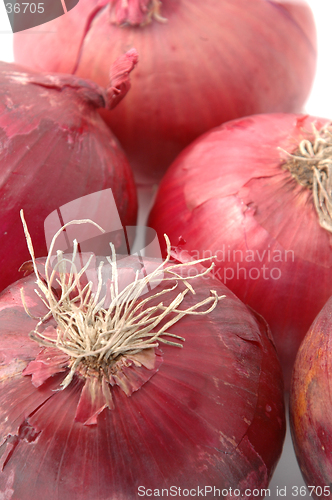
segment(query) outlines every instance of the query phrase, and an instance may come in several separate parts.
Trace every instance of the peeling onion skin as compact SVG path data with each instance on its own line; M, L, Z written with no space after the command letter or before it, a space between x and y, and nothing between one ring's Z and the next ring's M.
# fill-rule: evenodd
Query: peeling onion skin
M299 349L293 371L290 399L290 425L294 447L299 465L306 484L315 487L311 496L316 499L321 498L322 494L326 498L332 498L331 486L332 482L332 465L331 454L332 450L331 435L331 419L332 403L330 387L331 381L331 340L332 324L331 320L332 300L330 298L313 323Z
M112 190L123 225L135 225L137 213L136 189L129 163L117 140L98 114L97 107L105 105L103 90L95 83L68 75L45 75L26 70L19 66L2 62L0 66L0 262L0 291L23 276L18 270L23 262L30 259L23 233L19 212L22 207L30 223L37 257L47 254L44 230L44 220L54 210L71 201L88 194L108 188Z
M12 500L26 500L47 498L51 500L131 500L137 497L139 485L152 489L170 488L173 484L182 489L210 486L218 488L266 488L281 454L285 431L285 415L281 369L271 336L264 320L247 309L231 292L212 276L195 279L195 295L187 294L184 301L187 307L206 297L211 289L226 295L208 317L186 316L171 328L172 333L186 337L183 349L160 344L163 361L158 370L141 388L128 397L116 385L111 389L115 406L113 410L106 409L98 416L97 425L86 425L73 421L84 380L75 375L71 384L63 391L55 391L65 374L57 373L37 389L31 382L31 376L23 376L22 371L38 354L40 347L27 336L37 323L26 315L19 297L22 285L31 313L42 314L40 302L33 290L35 286L33 277L29 276L8 287L0 296L0 465L0 491ZM214 498L210 492L204 498Z
M161 182L147 223L158 232L161 243L164 232L168 235L173 245L187 251L193 259L217 255L215 274L243 301L263 316L271 328L284 372L285 386L288 391L291 374L297 350L312 322L332 293L331 271L332 263L332 235L320 226L312 198L312 191L300 185L282 165L287 157L278 147L290 152L294 151L301 140L306 137L313 138L311 124L315 122L318 129L329 121L304 115L286 114L267 114L249 117L229 122L204 135L183 151L172 165Z
M301 1L233 0L163 0L160 14L168 20L164 24L155 20L144 26L119 26L111 22L111 3L104 0L80 0L79 4L65 15L47 24L50 32L45 33L45 26L33 27L34 34L30 37L29 30L14 35L14 54L17 62L42 71L68 72L91 79L104 87L107 81L110 61L133 46L140 53L140 65L133 75L131 92L113 113L100 111L122 144L138 179L145 182L156 182L182 149L204 132L229 120L257 113L280 112L301 112L312 85L316 64L316 33L312 14L307 4Z

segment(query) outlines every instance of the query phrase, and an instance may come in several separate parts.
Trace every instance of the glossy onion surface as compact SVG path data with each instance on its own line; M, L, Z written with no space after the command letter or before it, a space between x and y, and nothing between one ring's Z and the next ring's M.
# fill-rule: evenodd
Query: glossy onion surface
M286 114L266 114L235 120L215 129L198 139L182 153L172 165L161 182L148 224L157 230L162 242L164 232L168 235L172 244L189 252L193 258L216 256L215 274L238 296L264 317L270 326L276 343L288 388L296 352L310 325L332 292L331 271L332 264L331 233L321 227L313 201L312 190L299 184L284 165L298 146L302 139L313 139L312 123L319 129L327 120L302 115Z
M25 70L14 64L0 63L0 268L0 291L23 275L17 271L22 263L29 258L19 213L23 209L32 227L32 234L35 246L36 256L47 255L43 221L49 214L63 205L81 197L110 187L123 225L135 225L137 210L136 189L128 161L116 139L97 112L97 108L105 105L104 90L92 82L68 75L44 75Z
M111 387L114 409L104 409L92 424L84 424L77 414L78 403L80 408L91 399L93 405L93 395L82 391L89 381L76 373L71 383L65 390L57 390L68 369L60 363L57 369L57 357L43 358L43 349L27 336L37 323L25 313L21 303L20 290L22 286L29 310L37 316L43 314L43 307L34 291L35 279L29 276L9 287L0 295L0 421L1 457L0 492L13 500L49 499L66 500L134 500L139 492L172 488L192 489L203 488L207 498L214 498L213 488L247 490L267 487L282 449L285 429L285 421L281 369L267 325L260 316L254 316L226 287L213 277L207 276L191 281L197 294L187 293L183 303L186 308L209 296L209 289L226 295L208 316L186 316L170 328L171 332L185 338L182 349L160 343L155 352L158 366L146 377L151 367L134 370L133 366L122 370L122 384ZM128 397L121 388L124 380L131 384L145 376L144 383ZM49 366L51 376L40 384L37 379L45 365ZM197 268L189 266L183 275L197 273ZM173 300L178 291L172 291L168 300ZM246 498L258 498L254 493Z
M116 57L132 47L137 49L140 59L139 66L132 77L132 91L113 113L102 113L123 146L139 179L153 181L157 180L181 150L202 133L228 120L256 113L277 112L300 112L310 90L315 70L316 56L316 37L312 13L306 3L301 1L291 2L284 0L162 0L160 12L167 22L160 22L155 19L143 26L131 25L130 14L140 13L139 5L150 5L148 1L96 0L80 0L77 6L65 15L45 25L33 27L33 35L28 31L15 34L15 61L42 71L68 72L93 80L103 86L107 85L110 64ZM118 19L117 7L128 4L129 15Z
M330 299L319 314L307 334L299 350L294 367L290 401L290 421L293 441L296 454L305 482L312 491L311 496L316 499L321 498L332 498L332 465L331 454L332 450L331 433L331 413L332 409L331 386L331 369L332 323L331 319L332 307L332 300Z

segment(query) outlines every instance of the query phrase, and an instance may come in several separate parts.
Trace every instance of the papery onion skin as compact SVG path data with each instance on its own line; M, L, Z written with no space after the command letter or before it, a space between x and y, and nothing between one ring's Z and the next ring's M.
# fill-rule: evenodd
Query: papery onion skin
M212 277L195 278L195 294L187 294L184 300L186 307L208 296L210 288L226 295L208 317L186 316L171 328L171 332L185 337L183 349L159 344L163 361L158 370L141 388L128 397L116 385L111 389L115 406L113 410L106 409L98 416L97 425L84 425L73 420L84 381L76 376L64 391L55 391L63 377L63 373L56 374L37 389L31 382L31 376L23 376L22 371L38 354L40 347L27 336L37 323L23 311L20 295L22 285L30 312L43 315L40 302L33 290L35 286L33 277L29 276L9 287L0 295L0 420L1 454L0 493L10 492L12 500L48 499L53 500L110 500L131 500L137 497L139 487L159 490L173 486L183 488L239 488L242 494L246 488L266 488L281 453L285 430L285 420L281 369L267 325L260 316L255 316L225 287ZM215 498L209 491L204 498ZM177 295L175 290L169 300Z
M91 79L104 86L107 82L110 63L120 54L134 46L140 54L140 64L132 79L133 83L131 92L114 113L101 112L122 144L138 179L145 182L158 180L179 152L202 133L226 121L251 114L273 112L300 112L312 85L316 61L316 37L313 16L308 6L301 1L233 0L163 0L160 12L167 22L162 23L155 20L143 26L119 25L113 24L115 8L121 1L80 0L79 4L67 14L45 25L33 28L33 37L26 31L14 35L14 54L17 62L39 70L67 72Z
M44 231L44 221L49 214L64 204L91 193L111 188L123 225L135 225L137 213L136 189L129 163L117 140L98 114L97 108L106 105L106 90L92 82L68 75L45 75L26 70L16 64L0 63L0 70L0 239L0 291L21 277L19 270L22 263L30 258L24 237L19 211L23 208L32 226L32 235L35 243L36 257L47 253Z
M180 154L162 180L147 224L156 229L162 242L164 232L168 234L174 246L189 252L192 258L216 256L215 274L242 300L263 316L271 328L284 372L285 385L288 390L296 352L310 325L332 292L331 274L332 258L331 247L332 235L320 226L312 197L312 191L298 184L283 164L289 157L280 148L293 153L303 138L313 138L312 122L319 128L327 123L327 119L291 114L265 114L232 121L205 134Z
M331 454L332 450L331 435L331 419L332 403L330 385L331 387L331 340L332 324L331 320L332 300L330 299L318 315L310 328L299 349L294 366L290 399L290 424L294 447L299 465L306 484L312 488L312 497L316 499L323 497L332 498L331 484L332 480L332 465Z

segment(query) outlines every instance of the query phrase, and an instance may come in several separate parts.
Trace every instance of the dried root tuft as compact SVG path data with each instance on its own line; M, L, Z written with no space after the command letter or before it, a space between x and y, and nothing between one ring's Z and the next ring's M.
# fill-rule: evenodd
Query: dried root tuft
M133 355L143 350L158 346L160 342L181 348L184 338L169 332L170 327L186 315L205 315L212 311L222 297L212 290L210 296L194 305L185 309L179 309L187 293L196 294L189 281L205 275L211 271L213 265L194 276L183 277L179 272L185 266L191 266L211 259L203 259L181 264L170 264L171 246L168 238L165 234L167 246L167 257L154 271L139 280L137 271L133 282L120 291L118 269L114 246L110 242L111 256L106 258L111 266L112 278L110 285L110 305L104 307L106 295L101 297L103 261L97 271L97 289L94 293L91 280L83 287L82 279L91 262L92 255L78 272L75 265L78 249L77 241L73 241L73 252L70 259L64 256L62 251L57 251L57 263L52 266L50 261L57 237L70 225L88 223L96 225L103 233L103 229L91 220L75 220L66 224L54 235L45 264L45 277L38 270L31 239L22 210L21 216L38 288L36 292L49 311L38 322L34 331L30 333L30 337L43 346L58 348L70 357L70 371L62 383L63 388L67 387L80 363L89 364L93 367L111 366L113 362L123 355ZM170 304L166 305L161 301L156 305L151 305L152 301L177 289L180 282L185 285L185 289L177 294ZM145 298L140 297L148 284L161 283L170 282L168 287ZM44 325L52 316L57 323L56 336L51 337ZM26 312L31 315L26 304L22 290L22 299Z
M332 123L328 123L319 130L312 124L314 137L313 141L306 139L301 142L297 151L293 154L279 148L290 157L289 161L285 163L284 167L288 169L294 178L302 185L312 190L315 207L319 218L319 222L322 227L332 233Z

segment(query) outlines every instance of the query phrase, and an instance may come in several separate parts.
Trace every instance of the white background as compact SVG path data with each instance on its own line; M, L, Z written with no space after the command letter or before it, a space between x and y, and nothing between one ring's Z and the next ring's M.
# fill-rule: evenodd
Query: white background
M314 14L316 23L318 40L318 59L317 70L315 79L311 94L305 106L305 112L313 115L332 119L332 0L308 0ZM275 500L296 498L296 487L300 488L304 483L294 455L290 434L288 429L283 453L276 470L270 485L270 498ZM0 0L0 60L13 62L12 36L9 22L5 10L4 3ZM286 497L277 495L277 489L281 490L286 487ZM298 494L298 498L305 498L309 499L309 493L305 497Z

